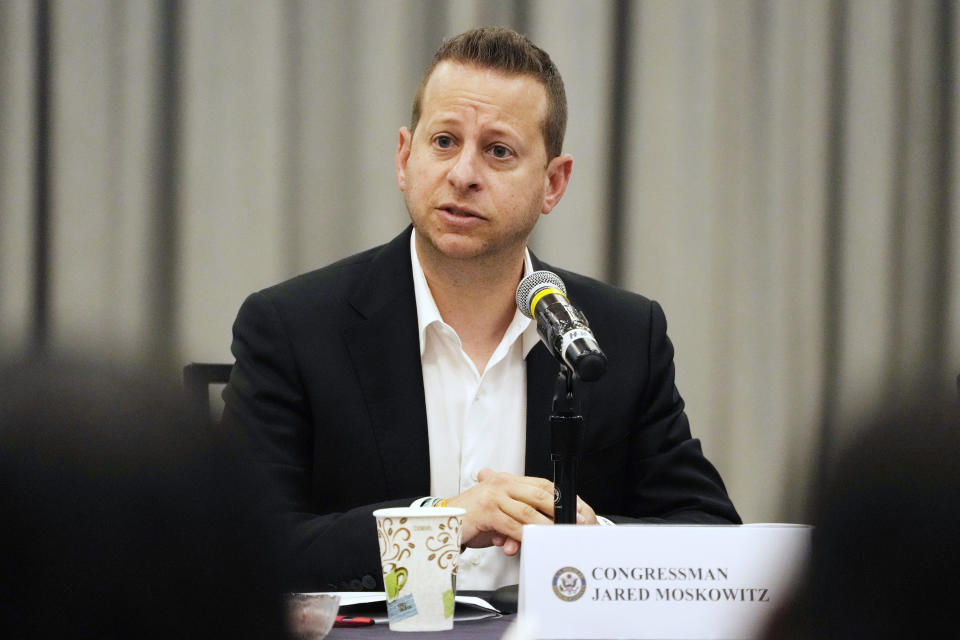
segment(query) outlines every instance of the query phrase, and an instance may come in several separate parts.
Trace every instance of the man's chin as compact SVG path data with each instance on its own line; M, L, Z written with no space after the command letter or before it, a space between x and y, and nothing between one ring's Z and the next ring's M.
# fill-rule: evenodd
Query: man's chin
M484 256L487 252L488 248L484 242L477 238L462 234L444 234L439 237L426 237L429 249L439 257L455 260L471 260Z
M422 233L418 227L417 232L418 251L421 255L421 260L444 260L453 262L470 263L479 266L486 265L486 268L495 267L497 263L502 261L510 265L523 250L526 245L524 238L500 239L492 238L487 235L476 233L463 233L432 230L432 233Z

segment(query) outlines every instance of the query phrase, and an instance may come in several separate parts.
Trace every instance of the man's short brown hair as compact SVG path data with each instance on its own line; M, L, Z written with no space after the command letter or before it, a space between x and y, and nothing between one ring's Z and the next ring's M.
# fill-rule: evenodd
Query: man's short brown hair
M526 36L508 28L494 27L485 27L471 30L444 41L435 54L420 83L413 105L411 123L411 130L415 130L420 117L424 92L428 79L438 64L444 61L451 61L501 71L508 74L530 75L542 83L546 90L548 101L546 117L542 125L542 129L548 160L561 154L567 116L567 105L562 78L547 53L532 43Z

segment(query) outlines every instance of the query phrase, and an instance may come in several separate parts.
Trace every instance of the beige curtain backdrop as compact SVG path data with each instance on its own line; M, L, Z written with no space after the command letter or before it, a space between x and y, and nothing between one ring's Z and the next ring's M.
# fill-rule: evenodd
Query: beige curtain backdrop
M65 349L173 370L188 361L229 361L230 328L241 301L252 291L393 237L408 221L393 176L393 153L422 69L442 38L477 25L500 24L522 29L551 53L565 78L571 110L566 147L575 159L572 183L563 202L537 229L532 245L542 258L653 297L664 305L676 351L677 379L693 425L746 521L800 521L821 465L848 437L854 415L880 398L916 388L948 393L960 368L960 323L956 138L959 12L954 2L938 0L655 0L634 2L375 0L0 0L0 352L13 357L43 349Z

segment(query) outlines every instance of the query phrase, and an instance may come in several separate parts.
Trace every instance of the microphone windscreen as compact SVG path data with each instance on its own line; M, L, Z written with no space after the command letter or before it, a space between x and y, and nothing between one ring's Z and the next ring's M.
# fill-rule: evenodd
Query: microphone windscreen
M544 270L539 270L531 273L522 279L518 286L516 293L516 303L518 308L524 316L532 319L533 315L530 306L533 297L541 290L548 287L559 289L566 296L566 289L564 283L555 273Z
M585 353L577 363L576 373L582 381L590 382L598 380L605 372L607 367L607 361L605 356L600 352L594 352Z

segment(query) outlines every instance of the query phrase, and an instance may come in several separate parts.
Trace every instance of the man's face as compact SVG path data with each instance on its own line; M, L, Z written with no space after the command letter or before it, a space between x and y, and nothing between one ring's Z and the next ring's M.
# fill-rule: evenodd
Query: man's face
M549 213L559 200L567 184L573 159L563 154L548 163L542 128L548 105L545 87L530 75L506 75L498 71L446 61L436 66L425 87L420 118L414 132L401 128L396 160L397 179L417 232L418 249L456 259L502 256L506 259L515 259L541 214Z

